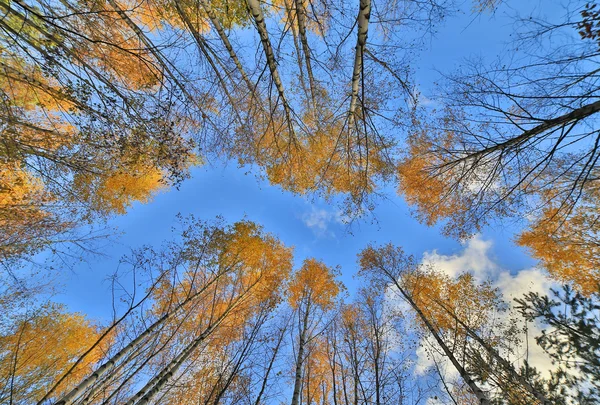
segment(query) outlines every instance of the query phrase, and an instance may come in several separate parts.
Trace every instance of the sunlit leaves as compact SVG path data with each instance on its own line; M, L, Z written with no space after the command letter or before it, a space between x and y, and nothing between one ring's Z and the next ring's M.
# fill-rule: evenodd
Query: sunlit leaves
M35 402L56 382L78 357L98 336L100 331L81 315L67 313L60 306L47 305L32 313L18 316L10 329L0 332L0 399L3 403L24 404ZM63 393L91 371L93 365L103 356L106 345L100 346L87 356L71 373L56 391L56 395Z
M289 293L288 298L290 305L294 308L298 307L302 303L319 307L325 310L331 308L334 303L336 298L340 291L340 286L339 282L335 280L335 273L323 263L313 259L306 259L299 270L295 272L289 287Z

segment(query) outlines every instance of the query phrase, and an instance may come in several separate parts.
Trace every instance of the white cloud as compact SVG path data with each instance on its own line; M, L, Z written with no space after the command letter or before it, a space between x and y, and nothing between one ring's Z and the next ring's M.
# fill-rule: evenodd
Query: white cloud
M495 281L495 285L501 290L506 300L510 300L521 297L528 292L534 292L542 294L548 293L555 283L551 281L541 269L537 268L532 268L519 271L516 275L511 275L508 271L503 271L499 273Z
M467 242L464 250L458 254L452 255L441 255L436 251L430 252L426 252L423 257L422 263L426 265L431 265L452 277L457 277L460 273L468 272L474 275L477 280L482 281L488 278L498 271L498 265L489 258L489 251L492 246L492 242L482 240L480 236L476 236Z
M334 236L333 232L330 230L331 224L343 224L343 216L340 210L330 211L323 208L318 209L313 206L310 212L304 213L302 216L302 222L318 236Z

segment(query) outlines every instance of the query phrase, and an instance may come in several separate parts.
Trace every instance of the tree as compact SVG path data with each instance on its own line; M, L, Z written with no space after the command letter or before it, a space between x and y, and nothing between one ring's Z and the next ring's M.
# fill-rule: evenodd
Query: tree
M315 193L325 196L346 195L345 211L350 219L372 210L380 185L393 179L399 134L411 123L417 94L410 80L410 50L420 41L398 33L398 28L428 31L447 11L445 3L391 2L374 5L368 0L349 5L338 2L287 0L267 4L254 0L234 4L228 1L172 1L168 0L120 1L65 0L58 4L44 0L16 0L0 5L5 16L0 25L1 64L0 81L4 140L0 155L7 168L35 177L52 204L31 200L31 224L37 222L36 212L54 220L20 250L5 249L7 255L33 253L56 242L57 234L111 214L121 214L135 201L146 202L159 190L177 184L188 175L189 165L214 158L259 165L271 182L298 194ZM242 35L254 34L258 48L253 57ZM6 217L15 215L13 206L3 209Z
M299 405L301 400L301 391L310 387L307 380L310 376L310 364L316 360L310 356L317 353L311 353L312 343L321 332L318 327L323 327L323 318L327 311L333 309L336 298L340 291L341 287L340 283L335 280L333 271L320 262L314 259L308 259L294 275L290 283L288 299L291 307L295 310L297 318L297 343L294 364L294 386L290 405ZM310 403L310 394L307 402Z
M515 300L518 304L517 308L525 319L529 321L538 321L548 328L542 329L542 334L536 337L536 341L560 368L553 373L552 378L557 380L567 389L562 394L563 398L569 398L570 403L584 403L594 404L600 402L600 398L598 394L600 386L600 338L600 306L597 299L597 294L587 297L565 285L561 290L552 290L552 297L537 293L529 292L522 298Z
M447 77L446 86L440 89L440 111L423 120L409 137L407 151L398 168L400 193L416 208L418 218L430 225L441 220L447 220L444 233L461 238L468 237L495 218L518 217L524 212L529 212L530 226L519 238L519 243L529 248L556 280L570 282L582 292L592 293L597 279L597 211L598 133L596 120L600 107L598 99L597 72L593 62L598 52L595 29L598 19L595 3L577 5L568 11L564 21L550 22L533 17L519 21L521 28L515 32L518 39L514 52L489 65L479 61L470 61L458 72ZM571 270L585 261L585 270L578 274Z
M31 404L59 380L63 371L70 367L87 346L88 342L96 340L100 333L100 329L89 322L83 315L66 312L63 306L53 304L46 304L34 310L19 314L12 314L11 324L3 326L0 336L0 402L8 404ZM75 385L77 381L90 372L94 364L102 358L111 339L107 339L104 345L98 347L73 369L69 377L55 391L55 395L61 395Z
M54 243L58 236L92 218L123 212L133 201L147 201L157 189L170 184L176 184L187 175L187 169L194 159L191 153L192 144L180 135L185 124L180 114L173 112L173 103L166 100L171 96L157 87L162 76L151 60L154 56L139 48L127 32L124 23L110 15L101 3L64 2L60 5L38 2L33 5L25 2L15 1L0 5L4 17L0 25L0 92L3 142L0 146L0 158L2 166L2 233L8 237L1 247L2 257L6 259L34 253ZM27 229L36 229L16 245L13 240ZM114 183L123 181L126 172L138 186ZM4 184L14 181L18 188Z
M196 368L198 373L211 370L211 364L204 364L204 350L213 345L224 347L242 339L245 325L256 316L277 303L280 286L291 269L291 251L283 246L277 239L265 233L255 224L245 221L226 227L219 224L211 225L192 220L183 233L183 240L178 244L172 244L163 252L147 251L134 260L135 266L149 272L152 280L156 278L159 282L152 290L151 307L144 311L144 305L129 316L129 321L119 328L120 345L112 345L110 354L95 370L59 400L57 404L91 403L100 399L105 402L114 401L134 403L145 403L168 397L172 381L185 378L181 371Z
M493 400L498 400L502 403L549 403L544 391L535 386L528 378L527 372L523 375L502 352L514 343L516 331L509 321L506 325L494 320L504 307L497 291L488 283L477 285L468 273L452 279L438 271L417 264L412 256L406 256L402 250L389 244L379 248L369 247L362 252L359 257L362 272L368 274L375 285L382 289L391 284L416 314L416 320L421 329L431 336L445 358L451 363L477 400L482 403L489 403ZM442 380L450 396L457 395L447 387L446 382ZM505 352L510 354L510 349Z

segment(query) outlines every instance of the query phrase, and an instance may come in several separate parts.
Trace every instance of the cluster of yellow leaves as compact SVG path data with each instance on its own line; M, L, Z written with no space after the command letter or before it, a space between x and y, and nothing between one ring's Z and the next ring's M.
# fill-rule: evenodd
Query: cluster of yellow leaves
M28 65L20 58L0 50L0 93L9 100L12 113L7 117L3 131L3 141L0 145L0 158L7 160L23 160L28 153L49 154L71 145L76 141L77 131L68 121L65 114L74 107L73 102L65 95L58 84L43 75L39 68Z
M498 290L485 283L477 286L471 274L465 273L454 279L434 269L421 269L420 271L408 273L403 277L403 284L406 290L416 305L423 313L427 319L439 329L465 332L463 327L456 322L458 318L472 329L476 330L487 323L491 314L498 308L500 301Z
M276 238L269 234L265 234L260 226L250 221L242 221L234 224L232 237L224 247L223 253L220 258L224 266L230 266L236 261L241 268L240 281L246 288L253 288L253 295L258 302L274 298L278 295L279 288L288 277L292 269L292 249L286 247Z
M208 243L204 245L199 244L194 240L185 241L192 249L203 252L206 256L199 266L193 256L188 258L183 280L175 287L169 279L164 280L154 294L156 302L152 311L158 315L170 310L174 304L183 302L189 295L197 291L205 290L181 315L182 323L172 322L178 330L192 332L209 327L215 320L223 318L219 327L212 336L222 344L238 339L246 321L265 305L274 306L280 298L281 286L288 277L292 267L292 249L286 247L275 237L265 233L259 225L249 221L242 221L222 230L217 230ZM210 283L209 289L205 287Z
M82 135L70 121L83 105L73 94L35 66L27 63L24 59L5 50L0 50L0 94L6 101L2 114L3 123L0 147L0 218L0 228L7 237L2 242L2 253L6 256L32 252L48 243L51 236L56 235L73 225L69 219L59 217L58 211L73 203L87 203L86 210L104 215L123 214L134 201L147 202L155 192L166 186L166 172L158 166L166 163L162 161L170 158L161 143L136 139L119 149L113 146L97 147L106 140L100 134ZM131 81L132 74L147 74L127 61L139 61L141 57L129 55L126 59L115 55L104 56ZM107 31L122 29L96 21L92 17L81 30L105 39ZM78 49L80 57L103 58L103 50L91 48L106 46L103 41L92 42ZM175 169L185 171L193 162L193 156L177 156L183 163ZM108 19L118 24L105 13L95 13L97 19ZM19 241L19 250L13 245ZM120 40L116 33L113 38Z
M304 301L326 310L331 308L334 304L335 300L341 289L340 283L335 279L335 275L331 269L323 263L315 259L306 259L300 269L295 272L288 288L288 301L292 308L298 308Z
M21 168L17 163L9 162L0 162L0 256L7 257L20 254L27 249L28 242L34 235L59 232L66 224L57 225L55 217L45 209L46 205L51 204L54 200L53 196L46 192L41 181L37 178Z
M0 402L7 403L12 389L12 403L34 403L42 397L50 387L54 385L79 357L99 336L99 329L91 324L82 315L65 313L58 305L43 308L32 316L26 316L9 330L0 333L0 394ZM73 371L57 389L54 395L59 396L91 372L92 366L103 356L103 352L109 343L108 339L91 352Z
M84 200L88 201L94 211L107 215L112 213L125 214L128 208L135 202L148 203L155 193L167 186L163 181L164 176L162 170L152 166L137 163L130 166L98 175L83 173L77 175L75 181L76 187L81 190L80 195Z
M73 107L73 103L66 98L61 92L61 88L53 81L44 76L38 67L27 64L20 58L0 49L0 90L11 100L11 104L27 111L33 111L39 109L39 107L44 107L52 111L66 111Z
M162 74L153 56L136 35L132 33L125 20L119 16L116 10L105 0L85 0L85 5L90 11L87 17L78 20L80 32L85 33L86 39L77 44L74 53L79 60L92 64L103 71L112 72L121 85L136 90L148 88L155 86L162 80Z
M303 387L302 403L309 405L326 403L332 390L330 362L327 351L327 345L323 336L318 336L311 342L308 357L305 361L305 379Z
M431 226L443 219L450 218L454 228L460 228L462 222L459 214L465 211L467 205L466 196L448 192L449 182L452 182L451 173L439 174L434 168L444 163L440 157L432 152L434 145L439 144L445 145L452 141L450 135L443 139L431 139L423 133L409 138L408 145L407 157L400 162L397 170L399 181L398 191L406 200L409 204L416 207L418 220Z
M571 283L577 290L586 295L597 293L600 283L600 242L598 226L600 214L596 205L583 204L576 207L570 215L565 216L564 211L551 205L544 209L543 214L533 224L530 229L522 233L518 238L517 243L528 248L536 259L540 260L553 278L564 283Z
M180 29L189 29L181 15L180 10L199 34L203 34L209 31L211 26L209 17L204 8L209 7L224 28L230 29L236 26L245 26L248 21L248 14L245 2L241 1L229 1L225 0L213 1L204 0L196 1L186 0L175 2L171 0L157 0L131 1L120 1L123 10L131 10L133 18L152 30L161 30L166 25Z
M175 384L168 394L161 399L161 403L177 405L190 405L218 403L217 396L221 390L225 389L229 398L233 393L244 392L244 384L247 384L247 380L242 373L237 373L233 376L231 381L227 381L229 376L226 370L226 366L231 359L227 350L224 350L224 342L217 342L198 354L190 361L193 365L182 378L179 384Z
M303 128L295 130L293 134L283 121L269 123L263 131L256 131L256 138L252 146L251 159L266 169L268 181L294 193L303 194L319 191L328 196L339 193L347 194L355 201L360 201L362 196L373 192L376 187L375 178L386 176L391 170L385 155L386 146L374 144L364 145L368 141L362 136L350 132L341 118L335 117L321 105L316 111L308 111L304 116L302 122Z
M528 248L535 258L539 259L553 278L562 282L571 283L583 293L590 294L597 291L600 280L600 244L598 236L598 201L600 193L591 186L586 186L583 195L577 202L564 200L561 194L571 187L567 180L559 181L555 179L556 173L569 167L571 162L556 163L558 168L539 175L549 184L554 183L555 187L550 188L526 182L515 191L516 196L490 195L478 195L479 191L477 184L470 190L466 174L452 171L463 166L445 166L444 158L452 158L452 154L448 152L457 148L455 137L451 134L434 135L428 134L417 134L409 139L407 157L398 165L399 191L408 203L416 207L418 219L430 226L442 220L449 220L443 232L454 236L467 237L485 223L485 215L493 215L481 208L486 202L493 206L494 214L509 215L508 205L522 197L520 193L537 198L545 208L540 212L533 211L534 219L530 227L519 236L517 243ZM499 198L494 204L492 198Z

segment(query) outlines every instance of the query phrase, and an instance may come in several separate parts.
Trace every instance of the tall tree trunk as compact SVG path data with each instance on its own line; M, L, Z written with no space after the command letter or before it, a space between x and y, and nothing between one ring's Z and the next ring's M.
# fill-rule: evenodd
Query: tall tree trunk
M371 4L371 0L360 0L359 12L357 17L358 27L358 31L353 70L351 82L351 98L349 112L349 131L354 126L356 109L358 100L359 84L363 69L364 53L367 41L369 20L370 18Z
M503 368L508 374L510 378L519 382L527 391L544 404L549 404L549 402L543 394L537 390L519 373L515 370L512 364L499 354L497 350L480 337L476 332L465 323L452 311L439 300L434 301L443 308L457 323L463 327L469 336L470 336L482 346L486 351L490 355L500 363Z
M298 24L298 32L303 52L308 76L311 95L312 100L314 105L316 100L315 87L316 85L313 74L310 54L311 54L310 48L309 48L306 30L306 9L304 6L303 0L295 0L296 16Z
M255 94L255 87L250 80L233 47L218 18L212 9L208 1L204 0L198 0L209 18L218 35L228 52L237 69L251 94Z
M255 24L255 26L259 34L272 79L276 87L284 109L289 130L293 140L295 139L293 126L292 111L286 96L281 78L277 67L277 63L269 37L264 15L261 8L259 0L246 0L247 6Z
M194 299L206 291L212 284L218 280L223 273L219 274L204 286L200 290L186 298L183 302L173 309L165 314L151 325L142 333L128 344L90 375L53 405L67 405L94 383L103 375L112 368L140 343L149 336L161 325L182 309Z
M291 403L291 405L299 405L299 401L300 393L302 386L302 371L304 360L304 353L306 341L306 336L308 328L308 324L310 305L307 305L303 319L302 325L302 329L300 335L299 341L298 354L296 360L295 371L294 388Z
M213 321L211 316L211 322L209 326L176 357L131 398L127 401L126 405L143 405L149 403L152 399L171 379L177 372L181 366L193 353L200 345L227 317L231 312L239 306L248 292L248 290L239 297L220 315Z
M438 332L425 315L413 300L411 296L401 287L396 278L386 271L386 273L393 281L393 282L401 294L417 314L443 351L473 393L478 399L481 405L491 405L490 401L486 393L481 389L455 357L453 352L446 344L441 337Z

